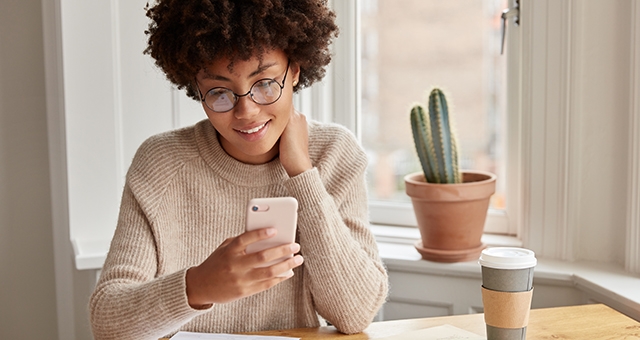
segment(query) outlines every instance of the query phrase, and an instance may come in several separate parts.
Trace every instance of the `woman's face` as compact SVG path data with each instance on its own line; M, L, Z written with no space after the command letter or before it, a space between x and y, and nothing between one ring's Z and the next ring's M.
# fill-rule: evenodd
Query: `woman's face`
M233 67L229 69L230 60L226 58L221 58L199 72L196 77L198 89L203 96L211 89L215 87L221 87L229 89L240 96L249 91L254 83L265 78L271 78L281 85L286 71L287 74L281 96L276 102L266 105L257 104L249 96L239 97L235 107L226 112L215 112L202 102L203 107L211 123L218 133L221 145L229 155L242 162L250 164L262 164L270 161L278 155L279 149L278 141L286 126L293 111L293 81L297 82L299 75L299 65L290 64L287 72L288 58L282 51L275 50L264 53L262 61L255 58L245 61L238 60L233 63Z

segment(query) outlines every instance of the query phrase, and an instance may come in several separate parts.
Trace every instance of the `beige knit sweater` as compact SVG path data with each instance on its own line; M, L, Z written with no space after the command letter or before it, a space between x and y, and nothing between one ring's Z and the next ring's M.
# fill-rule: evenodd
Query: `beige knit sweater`
M91 323L95 339L156 339L183 330L202 332L239 332L320 326L319 315L345 333L359 333L369 324L385 300L388 288L387 273L379 258L375 241L368 227L367 199L364 173L367 162L365 154L351 133L337 125L309 122L309 151L314 168L290 179L278 159L262 165L244 164L227 155L218 142L215 130L206 119L194 126L154 136L141 145L128 172L116 230L100 279L90 301ZM185 270L201 263L227 238L241 234L245 225L245 206L251 197L294 196L299 202L297 238L305 261L292 278L266 291L227 304L215 304L207 310L193 310L186 301Z

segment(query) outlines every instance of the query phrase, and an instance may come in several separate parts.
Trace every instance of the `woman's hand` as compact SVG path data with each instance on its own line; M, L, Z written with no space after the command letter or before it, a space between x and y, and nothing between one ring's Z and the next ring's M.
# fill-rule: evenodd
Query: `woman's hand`
M277 231L273 228L265 228L247 232L226 240L201 264L188 270L186 276L186 287L189 305L197 309L206 308L212 304L229 302L264 291L289 278L292 274L285 277L277 276L301 265L303 261L302 256L298 255L269 267L259 268L260 265L279 258L297 253L301 249L297 243L293 243L275 247L251 254L246 254L245 250L248 245L257 241L273 237Z
M292 112L289 121L280 138L279 147L279 156L281 163L291 178L313 167L309 156L308 147L308 128L306 118L303 114L292 109Z

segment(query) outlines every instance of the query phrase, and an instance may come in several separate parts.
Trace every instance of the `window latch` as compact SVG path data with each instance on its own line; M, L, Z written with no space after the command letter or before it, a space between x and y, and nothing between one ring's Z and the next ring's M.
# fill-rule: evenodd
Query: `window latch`
M514 0L514 7L504 9L501 15L502 29L501 34L502 32L501 47L501 56L504 51L504 47L506 36L507 20L512 17L514 17L514 23L517 27L519 24L519 4L520 0Z

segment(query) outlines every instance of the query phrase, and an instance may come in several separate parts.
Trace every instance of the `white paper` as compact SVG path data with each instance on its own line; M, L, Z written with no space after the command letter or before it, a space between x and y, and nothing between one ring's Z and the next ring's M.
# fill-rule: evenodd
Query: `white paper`
M300 340L300 338L285 337L279 336L271 336L249 335L226 334L222 333L201 333L187 332L181 331L172 336L170 340Z
M407 332L397 335L383 338L378 340L486 340L486 337L481 336L471 332L447 324L444 325Z

